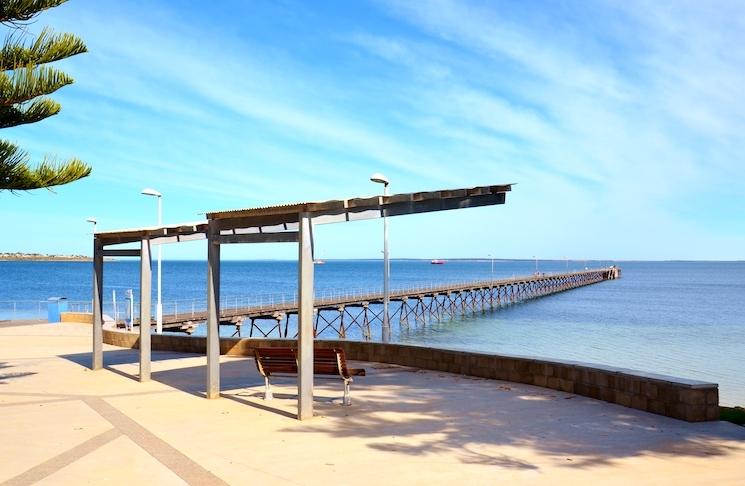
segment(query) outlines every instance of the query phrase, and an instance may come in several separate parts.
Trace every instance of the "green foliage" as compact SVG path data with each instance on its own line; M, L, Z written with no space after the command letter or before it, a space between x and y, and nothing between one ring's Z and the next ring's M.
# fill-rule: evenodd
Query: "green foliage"
M720 419L724 421L728 421L736 424L745 426L745 408L741 407L720 407Z
M68 0L2 0L0 3L0 22L16 24L22 22L29 21L41 11L58 6Z
M83 41L75 35L67 33L56 34L50 29L44 28L37 38L31 43L27 45L23 42L23 36L13 35L12 33L7 37L0 53L0 70L4 71L17 69L28 66L48 63L86 52L86 47Z
M0 140L0 165L0 188L13 191L21 191L67 184L90 174L91 168L78 159L73 159L60 163L52 158L45 158L36 168L30 168L28 162L28 154L9 142Z
M61 105L47 96L74 81L69 75L46 64L73 56L87 51L84 42L73 34L65 33L57 34L47 27L29 43L25 42L27 35L23 25L42 11L60 5L68 0L0 0L0 22L12 27L11 33L7 35L0 53L0 128L7 128L39 121L59 113ZM75 158L60 163L53 157L46 157L35 167L30 167L28 153L8 141L0 140L0 190L21 191L67 184L90 174L92 168Z

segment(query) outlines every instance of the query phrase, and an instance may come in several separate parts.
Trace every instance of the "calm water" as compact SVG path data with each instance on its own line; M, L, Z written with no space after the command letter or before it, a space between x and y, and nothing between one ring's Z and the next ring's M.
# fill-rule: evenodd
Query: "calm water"
M433 323L403 331L394 327L394 339L401 342L500 353L527 355L599 363L719 382L722 404L745 404L745 375L741 370L745 357L745 262L627 262L622 264L623 278L524 303L466 319ZM73 302L90 300L91 264L71 262L0 262L4 278L0 284L0 318L10 319L11 301L30 301L16 306L32 314L38 311L38 302L52 296L64 296ZM490 261L450 261L442 266L419 261L392 261L392 288L400 288L425 284L523 275L535 271L534 261L495 262L493 274ZM222 262L222 293L227 302L252 294L254 300L291 296L295 292L296 263L282 261L254 261L250 262ZM331 261L315 267L317 293L381 288L382 262L364 261ZM166 313L175 306L203 305L206 283L206 266L204 262L166 261L163 265L163 297ZM122 301L124 289L137 287L138 268L135 262L107 262L105 270L105 293L108 305L114 290ZM538 261L539 271L550 272L610 264L606 262L556 262ZM379 326L372 334L379 337Z

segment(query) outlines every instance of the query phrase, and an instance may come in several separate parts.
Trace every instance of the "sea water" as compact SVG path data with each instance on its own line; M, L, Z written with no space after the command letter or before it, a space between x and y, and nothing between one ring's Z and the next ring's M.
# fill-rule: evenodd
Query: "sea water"
M623 278L592 285L463 318L393 328L393 341L438 347L571 360L604 364L719 383L722 404L745 404L745 375L741 369L745 358L745 262L620 262ZM91 298L91 264L83 262L0 262L0 319L46 315L45 299L64 296L72 303L86 304ZM557 272L607 266L612 262L558 261L449 261L443 265L432 265L427 261L394 259L391 263L391 288L402 288L524 275L540 272ZM297 263L290 261L223 261L221 278L222 296L228 306L233 298L239 306L251 295L252 303L291 298L296 291ZM380 260L329 261L314 268L316 293L320 295L382 289L382 264ZM180 305L182 311L191 305L203 309L206 289L206 263L193 261L163 261L163 301L166 314ZM121 302L127 289L137 289L140 269L135 261L117 261L105 263L104 292L107 306L116 292ZM379 325L373 327L373 338L379 338ZM18 315L18 308L26 309L26 314Z

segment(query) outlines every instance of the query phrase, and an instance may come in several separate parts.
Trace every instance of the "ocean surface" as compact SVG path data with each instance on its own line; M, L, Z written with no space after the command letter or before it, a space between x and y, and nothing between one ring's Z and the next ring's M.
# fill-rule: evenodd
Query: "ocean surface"
M393 341L447 348L564 359L617 366L720 383L720 401L727 405L745 405L745 306L745 262L620 262L624 277L464 318L393 329ZM46 300L51 297L66 297L72 308L88 309L91 296L91 264L83 262L0 262L0 319L46 317ZM296 293L297 264L291 261L223 261L222 269L223 306L252 304L290 298ZM393 260L391 264L391 288L401 288L532 274L536 269L536 261L477 261L449 261L443 265L431 265L429 261ZM382 288L382 262L378 260L331 261L314 267L317 296ZM164 312L204 307L206 287L206 263L199 261L163 261L163 291ZM105 312L113 314L112 299L116 292L120 315L124 310L126 289L138 289L139 269L135 261L115 261L105 263ZM537 261L539 272L559 272L610 265L614 262L578 261ZM373 327L373 338L380 338L380 325Z

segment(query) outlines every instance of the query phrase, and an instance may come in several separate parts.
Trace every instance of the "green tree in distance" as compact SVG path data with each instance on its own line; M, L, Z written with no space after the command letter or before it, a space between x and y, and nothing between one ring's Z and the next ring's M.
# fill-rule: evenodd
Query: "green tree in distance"
M60 5L68 0L0 0L0 23L10 28L0 52L0 128L7 128L39 121L58 113L62 107L59 103L46 96L74 81L70 76L48 64L88 51L84 42L73 34L66 33L58 34L45 27L32 42L27 42L29 35L25 27L40 12ZM53 157L45 157L35 168L30 165L28 153L9 141L0 139L0 190L21 191L63 185L87 176L91 173L91 167L76 158L61 162Z

